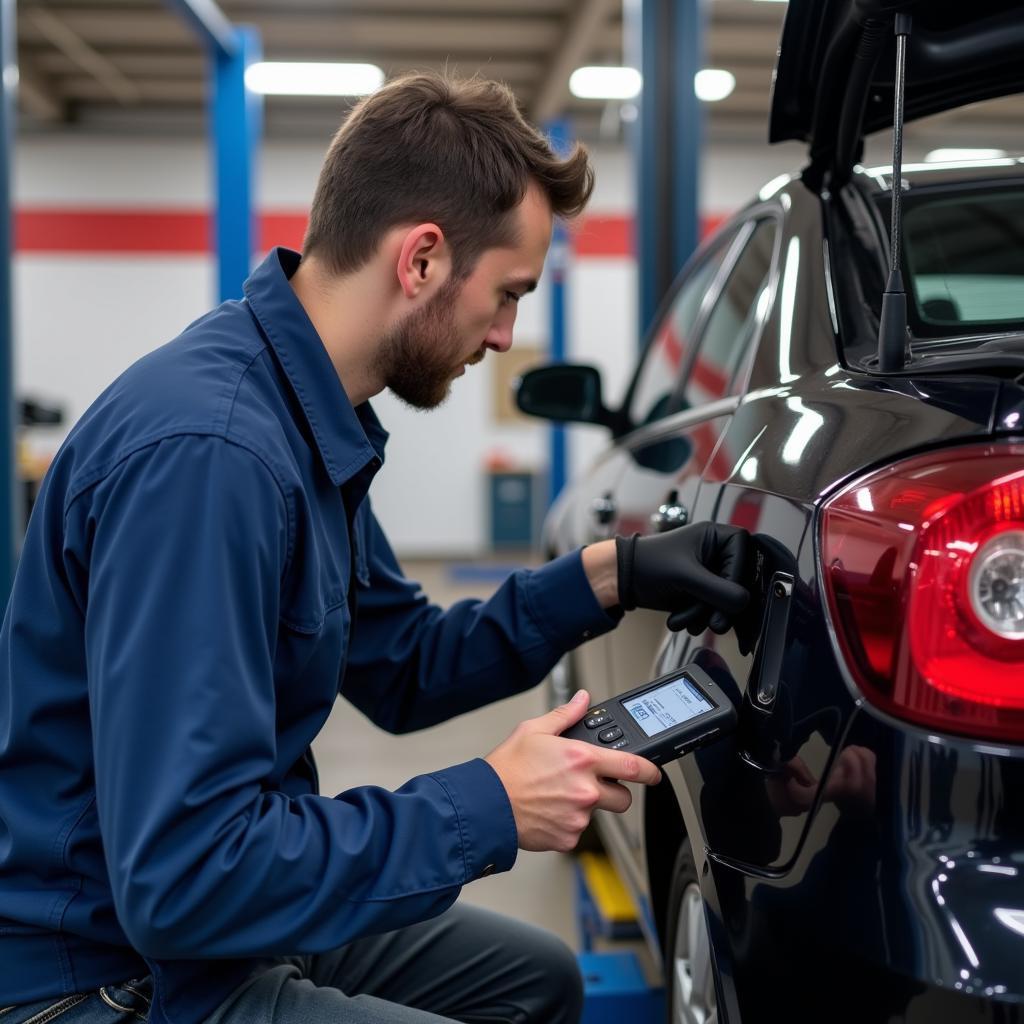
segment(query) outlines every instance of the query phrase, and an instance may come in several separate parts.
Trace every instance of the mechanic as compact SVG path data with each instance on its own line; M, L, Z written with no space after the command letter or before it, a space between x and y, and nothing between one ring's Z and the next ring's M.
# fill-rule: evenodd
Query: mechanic
M561 160L519 113L505 86L425 74L398 79L358 104L332 142L316 192L303 254L274 250L245 284L245 301L225 303L123 373L81 418L54 461L31 517L0 643L0 1020L74 1023L138 1019L185 1024L477 1021L568 1023L579 1019L581 988L574 958L553 936L523 924L454 904L463 884L512 866L518 850L571 850L596 807L622 812L631 800L621 781L655 784L661 773L644 759L559 738L589 706L583 691L566 706L520 725L488 756L413 779L394 793L369 786L320 797L310 747L340 693L384 730L418 730L522 691L540 681L567 650L615 626L624 610L641 607L675 613L675 626L723 631L748 598L739 582L747 535L705 523L650 538L610 539L509 578L489 601L462 601L443 613L404 577L366 496L387 438L367 401L386 387L417 409L438 406L467 365L510 348L518 300L536 286L551 238L553 215L575 216L588 200L594 177L584 150Z

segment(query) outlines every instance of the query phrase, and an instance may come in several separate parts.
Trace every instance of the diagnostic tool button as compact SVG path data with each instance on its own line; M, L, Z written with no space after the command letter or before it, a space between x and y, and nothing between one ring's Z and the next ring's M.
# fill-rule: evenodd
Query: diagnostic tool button
M606 712L602 710L595 713L584 720L585 728L592 729L598 728L612 721L611 716Z
M623 737L622 729L614 725L613 727L605 730L599 734L599 738L602 743L609 744Z
M627 738L623 738L615 742L610 745L610 749L617 750L628 746L629 742Z

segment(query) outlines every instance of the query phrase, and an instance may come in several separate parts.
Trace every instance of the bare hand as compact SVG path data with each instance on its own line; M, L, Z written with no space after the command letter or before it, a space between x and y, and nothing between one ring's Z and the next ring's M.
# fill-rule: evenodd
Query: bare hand
M570 852L576 845L596 807L620 813L630 808L632 794L615 779L653 785L661 780L661 771L648 760L625 752L602 749L588 743L562 738L559 734L580 720L590 705L587 691L579 691L570 702L540 717L523 722L486 759L501 779L512 806L521 850Z

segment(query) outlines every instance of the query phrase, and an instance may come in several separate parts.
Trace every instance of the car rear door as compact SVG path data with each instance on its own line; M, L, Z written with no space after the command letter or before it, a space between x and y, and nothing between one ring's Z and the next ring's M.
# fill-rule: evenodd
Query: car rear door
M782 871L797 853L844 717L840 705L847 691L833 692L827 634L817 627L813 538L808 533L817 492L813 474L835 444L850 445L858 429L826 397L847 392L826 359L835 351L817 203L792 203L781 240L777 292L757 354L753 390L748 388L720 440L715 459L705 468L696 509L697 516L744 527L757 535L761 569L749 612L724 637L708 633L680 645L673 658L698 663L732 696L740 716L736 735L668 766L666 772L678 796L689 836L726 862ZM870 407L858 410L867 430L872 426Z
M701 277L700 269L683 283L654 336L653 351L680 338L679 322L686 323L687 305L695 302L692 291L699 291L699 309L684 337L688 343L674 378L660 378L663 393L656 398L664 415L652 417L622 440L620 456L625 464L611 497L614 507L613 532L644 535L673 529L689 520L696 505L703 472L714 461L720 436L739 401L750 354L770 307L778 221L768 208L753 211L728 238L713 277ZM667 637L664 613L636 610L600 642L608 677L608 694L629 689L651 678L656 668L680 644L680 637ZM642 801L636 801L628 814L608 819L606 831L621 833L617 838L636 857L641 849ZM643 413L643 387L633 389L630 412L638 420ZM643 367L638 382L654 379Z

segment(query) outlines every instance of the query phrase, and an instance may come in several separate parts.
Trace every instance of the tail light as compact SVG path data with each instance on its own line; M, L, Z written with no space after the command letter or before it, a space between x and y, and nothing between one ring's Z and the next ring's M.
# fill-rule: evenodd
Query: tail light
M821 558L829 608L841 651L866 698L893 714L937 730L1024 743L1024 446L991 444L935 452L906 460L854 482L825 503L821 524Z

